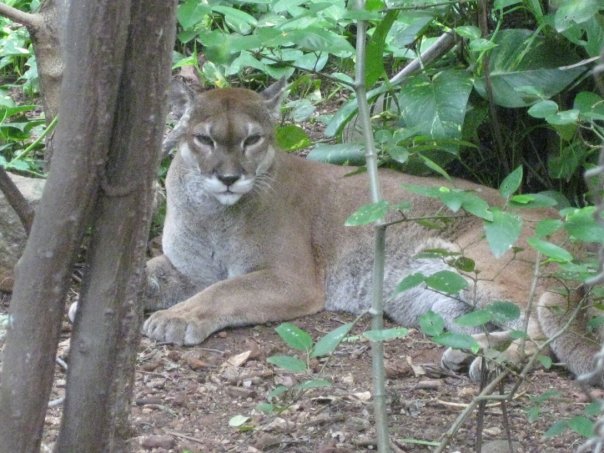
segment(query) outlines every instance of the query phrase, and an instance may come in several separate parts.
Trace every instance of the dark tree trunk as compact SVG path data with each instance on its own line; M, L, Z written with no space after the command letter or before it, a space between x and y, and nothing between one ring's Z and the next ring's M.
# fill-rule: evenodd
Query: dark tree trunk
M124 420L129 416L135 362L142 316L142 303L138 303L143 280L146 246L152 212L153 183L157 166L167 104L165 94L170 75L171 52L174 42L174 2L163 0L132 0L131 22L108 163L95 210L94 230L89 247L88 274L81 291L78 314L72 338L63 425L57 446L59 452L78 451L84 445L87 451L123 451L123 432L115 436L117 431L127 425Z
M85 230L91 223L93 208L96 222L89 262L95 275L86 276L85 294L98 300L83 299L83 311L72 346L74 368L82 370L87 366L95 366L94 373L107 378L96 390L97 381L84 384L71 373L74 390L69 393L60 445L72 445L77 416L87 426L99 423L86 438L95 440L59 451L76 451L114 448L115 419L124 417L129 397L119 394L130 387L133 365L133 351L138 339L137 295L142 273L144 246L150 207L148 190L159 144L163 110L160 106L163 100L169 68L169 50L173 43L174 1L81 0L73 4L66 27L65 70L59 115L61 119L54 140L54 156L41 202L37 209L28 243L16 271L16 279L10 311L11 321L5 345L0 392L0 451L8 453L31 453L39 450L45 413L52 382L55 356L71 270ZM89 412L91 404L105 397L94 418L86 420L81 413L74 415L74 402L83 392L92 396L81 407ZM108 435L104 440L93 436ZM110 234L115 242L107 241Z

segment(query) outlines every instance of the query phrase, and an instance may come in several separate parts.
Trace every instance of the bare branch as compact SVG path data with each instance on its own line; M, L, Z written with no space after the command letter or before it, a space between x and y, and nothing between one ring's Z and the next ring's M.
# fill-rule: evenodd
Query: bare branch
M21 193L4 168L0 166L0 190L4 195L9 205L13 208L20 220L28 236L29 234L34 215L34 211L29 203Z
M38 30L42 26L43 22L42 17L38 14L33 14L24 12L19 10L4 3L0 3L0 15L5 17L13 21L26 27L31 30Z

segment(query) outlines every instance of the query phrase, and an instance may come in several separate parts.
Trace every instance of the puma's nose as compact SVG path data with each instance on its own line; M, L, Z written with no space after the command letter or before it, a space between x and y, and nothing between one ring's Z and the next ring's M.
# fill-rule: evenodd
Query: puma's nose
M218 178L226 187L230 186L236 182L239 178L239 176L237 175L219 175Z

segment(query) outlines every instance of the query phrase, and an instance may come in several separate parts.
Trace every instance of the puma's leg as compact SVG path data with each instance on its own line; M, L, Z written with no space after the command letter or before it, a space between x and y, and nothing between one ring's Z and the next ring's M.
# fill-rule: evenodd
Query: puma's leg
M187 299L200 290L189 279L179 272L165 255L160 255L148 261L146 265L146 271L147 279L144 297L144 307L146 311L152 311L167 308Z
M143 326L143 334L156 340L178 344L192 345L201 343L212 333L225 327L264 323L270 321L282 321L317 312L324 308L324 297L317 285L312 282L266 270L254 272L218 282L187 299L165 310L161 310L152 314Z
M147 277L144 295L144 309L147 311L154 311L160 309L169 307L181 301L185 300L199 290L183 275L177 271L165 255L160 255L148 261L146 265L146 273ZM74 322L79 303L73 302L68 311L68 317L72 323Z

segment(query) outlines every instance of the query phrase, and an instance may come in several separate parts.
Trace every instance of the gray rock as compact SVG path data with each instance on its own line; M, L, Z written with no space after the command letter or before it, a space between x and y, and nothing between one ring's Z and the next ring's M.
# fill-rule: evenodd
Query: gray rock
M23 251L26 240L26 236L25 231L16 213L10 206L2 193L0 191L0 291L11 291L14 277L13 269ZM27 200L31 203L36 204L41 197L45 180L9 174L13 181Z

